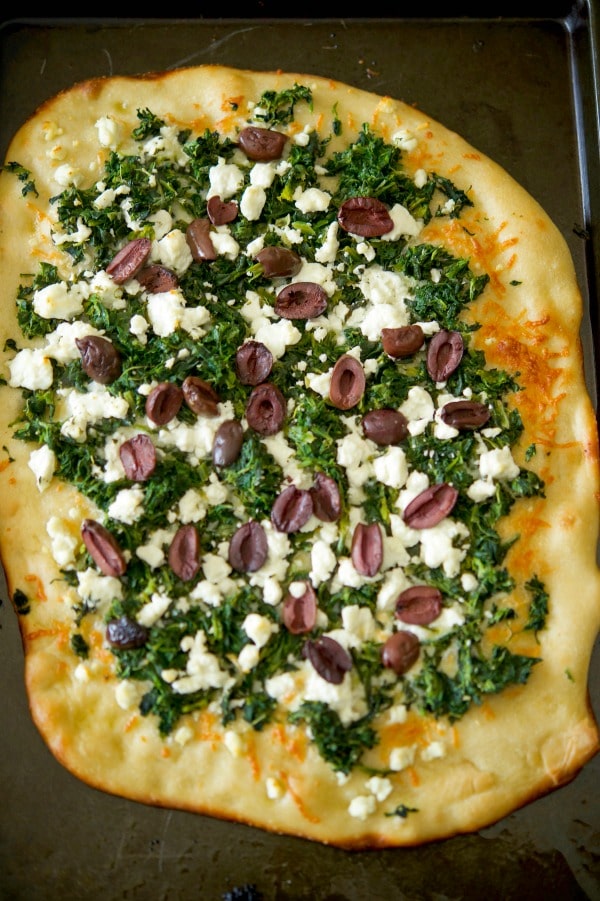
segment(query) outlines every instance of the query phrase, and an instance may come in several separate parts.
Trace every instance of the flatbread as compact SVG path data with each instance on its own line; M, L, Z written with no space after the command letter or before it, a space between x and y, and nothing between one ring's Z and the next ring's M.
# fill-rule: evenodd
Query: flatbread
M350 849L414 845L480 829L572 779L600 746L587 688L589 661L600 624L600 576L596 560L600 482L595 414L585 383L579 333L584 305L566 242L539 204L498 165L417 108L316 75L200 66L135 78L113 77L88 80L48 100L14 135L0 179L1 329L0 444L0 553L23 637L26 685L32 717L50 750L65 767L92 787L144 803L196 812ZM234 356L216 364L230 322L245 323L246 336L270 346L275 362L266 382L288 388L282 423L272 436L255 432L238 400L255 389L240 382ZM178 287L152 293L134 275L120 285L105 271L119 249L142 237L152 241L150 261L177 273ZM164 380L180 386L187 374L208 382L218 396L212 407L204 387L200 412L184 403L163 425L148 417L144 399ZM190 258L186 227L193 218L205 219L210 195L238 205L236 220L208 226L216 260ZM75 338L105 336L121 350L122 368L116 382L89 378ZM139 481L126 475L118 447L137 433L149 437L157 451L156 469ZM297 283L319 285L327 307L305 318L274 308L279 291ZM331 523L316 514L314 459L339 475L342 511ZM218 424L238 418L250 456L214 466L211 449ZM401 412L407 427L401 439L380 443L364 433L363 414L379 406ZM255 569L257 547L238 554L248 571L235 570L229 550L234 529L251 520L262 525L269 552ZM285 147L276 160L250 159L237 139L249 125L282 133ZM266 242L297 250L303 264L295 274L266 278L257 255ZM411 586L431 612L431 589L442 605L433 621L409 623L395 615L397 597ZM383 351L381 331L420 323L425 340L406 357ZM331 390L333 363L341 355L358 363L366 384L353 406L342 407L355 386L352 363L338 398ZM491 419L459 428L442 418L442 407L456 401L488 407ZM267 507L247 498L293 486L296 492L276 526ZM400 650L407 672L382 665L382 646L398 631L418 637ZM336 189L345 176L347 198L379 196L385 215L370 201L344 223ZM97 532L85 543L81 525L92 520L119 537L118 564ZM384 541L381 560L371 531L351 550L354 527L375 522ZM390 232L356 235L362 222L392 215ZM130 186L140 153L146 162L143 198ZM427 348L444 332L433 377L426 367ZM311 518L286 532L296 511L311 496ZM456 334L462 339L460 360L443 375ZM129 616L115 643L107 638L107 622ZM299 601L309 581L317 594L317 611ZM168 551L180 525L189 527L170 560ZM424 524L404 512L419 497ZM286 294L288 306L307 301L298 287ZM150 189L163 194L162 209L150 206ZM286 594L294 596L292 620L284 612ZM491 530L491 506L504 510ZM309 420L306 398L322 417ZM430 511L449 505L439 522ZM187 176L173 178L179 162Z

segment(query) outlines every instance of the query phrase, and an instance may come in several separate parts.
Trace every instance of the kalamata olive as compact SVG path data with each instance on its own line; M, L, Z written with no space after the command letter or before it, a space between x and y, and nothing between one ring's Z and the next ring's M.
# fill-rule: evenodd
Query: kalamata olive
M292 277L299 271L302 265L301 257L292 250L284 247L272 245L265 247L257 253L255 258L262 266L263 270L263 274L266 278L287 277Z
M245 385L255 386L265 381L271 373L274 360L272 353L263 343L255 340L248 340L238 348L235 359L236 371L240 382Z
M84 519L81 528L81 535L87 550L98 567L105 576L121 577L126 571L126 561L116 539L110 531L96 520Z
M274 308L275 313L282 318L293 320L307 320L320 316L327 308L328 296L320 284L312 282L294 282L287 285L278 292Z
M324 522L333 522L338 520L341 514L341 498L339 488L337 482L330 476L324 473L320 472L315 475L313 486L310 489L313 505L313 513L320 520Z
M180 409L183 402L183 393L182 388L171 382L161 382L154 387L149 394L146 400L145 411L148 418L157 425L164 425L171 421L176 416Z
M182 385L183 396L186 404L192 411L198 415L214 416L218 415L218 408L219 398L217 393L213 387L206 381L196 376L187 376Z
M429 375L436 382L445 382L460 364L464 350L464 344L461 334L456 331L442 329L433 336L428 347L426 364Z
M167 292L178 287L178 276L171 270L164 266L156 264L143 267L137 274L136 279L147 292L153 294Z
M144 265L150 254L152 246L151 240L147 238L138 238L130 241L120 250L106 267L106 271L111 277L116 284L123 284L131 278L135 276Z
M248 158L254 161L271 161L281 158L286 141L286 136L280 132L257 126L247 126L239 133L238 143Z
M110 384L118 378L122 371L122 364L120 354L111 342L103 337L90 335L82 338L76 338L75 342L81 356L83 370L92 380L100 384Z
M355 197L347 200L340 207L338 213L338 221L341 228L352 234L364 237L371 237L380 236L389 232L393 229L394 223L384 203L375 197Z
M313 510L312 496L308 490L298 489L295 485L290 485L279 494L272 507L271 518L275 528L279 531L289 533L295 532L301 529L311 517Z
M210 234L210 228L211 224L209 219L197 218L191 221L186 229L186 240L194 261L198 262L215 260L217 256Z
M489 419L491 414L489 408L485 404L474 401L465 400L449 401L442 409L440 415L444 423L459 430L469 430L476 429L484 425Z
M427 625L434 621L440 615L442 608L442 592L434 586L418 585L404 590L398 597L396 602L395 613L396 618L407 624L420 625Z
M410 669L419 657L420 649L420 644L417 636L410 632L405 630L401 630L394 633L387 639L382 648L382 662L384 667L392 669L398 676L402 675Z
M268 547L267 538L263 526L258 522L251 520L238 527L230 542L228 557L229 562L233 569L239 572L254 572L261 568L268 556Z
M119 449L119 455L127 478L140 482L147 480L154 472L156 464L156 452L155 447L150 437L141 433L122 443Z
M106 637L109 644L113 647L122 650L127 650L139 648L144 646L148 640L149 632L148 628L129 617L124 615L116 619L111 620L107 623L106 632Z
M364 435L377 444L383 446L398 444L408 436L408 420L401 412L391 408L382 408L369 411L363 418L362 425Z
M381 529L378 523L374 522L369 524L359 523L355 526L351 544L351 557L354 568L362 575L369 577L375 576L379 570L383 561L383 539Z
M212 195L207 202L207 214L210 221L213 225L218 226L233 222L237 218L238 212L238 204L234 201L224 202L218 195Z
M233 419L224 421L218 428L213 440L212 455L213 464L218 467L229 466L237 460L240 454L243 442L243 428L239 421Z
M251 393L245 410L246 418L250 427L260 435L269 436L277 433L282 427L286 414L286 401L280 389L272 383L262 383L254 388Z
M197 573L200 567L200 541L197 529L192 523L181 525L175 535L168 550L168 562L173 572L183 581L190 581Z
M311 631L316 624L317 612L317 597L314 589L310 582L305 582L303 593L298 596L288 592L282 604L282 620L287 630L293 634L303 634Z
M328 636L322 636L317 639L306 641L303 648L303 654L310 662L318 674L330 684L341 684L345 675L352 667L352 657L340 643Z
M357 405L364 394L366 383L364 371L360 361L348 354L344 354L337 361L333 369L330 383L329 398L332 404L338 409L347 410Z
M425 336L422 327L416 324L392 328L383 328L381 333L382 341L382 345L385 353L394 358L402 358L410 356L420 349L424 345Z
M419 530L433 527L443 520L453 509L458 498L458 490L446 482L431 486L423 491L410 502L404 511L403 518L405 522L409 527Z

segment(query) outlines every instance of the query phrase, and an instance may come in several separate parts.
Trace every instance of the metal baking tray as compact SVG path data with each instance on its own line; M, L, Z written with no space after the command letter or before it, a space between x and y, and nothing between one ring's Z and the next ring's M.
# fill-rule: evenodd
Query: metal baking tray
M43 100L83 78L116 74L137 74L205 63L321 74L412 103L459 133L506 168L542 204L564 234L572 252L587 308L582 335L589 389L596 400L600 255L600 166L598 116L599 79L595 1L460 4L453 12L433 19L403 13L382 18L345 18L338 12L312 14L309 3L297 6L303 17L294 18L266 0L246 3L246 18L125 19L11 19L0 24L0 154L3 159L12 134ZM190 901L219 901L236 886L253 884L265 901L457 901L516 901L600 899L600 756L596 756L570 784L536 801L485 830L417 848L362 852L348 852L219 820L135 803L91 789L64 770L47 749L30 718L23 681L23 657L17 621L2 583L0 615L0 895L1 901ZM600 645L596 650L590 674L590 694L600 719Z

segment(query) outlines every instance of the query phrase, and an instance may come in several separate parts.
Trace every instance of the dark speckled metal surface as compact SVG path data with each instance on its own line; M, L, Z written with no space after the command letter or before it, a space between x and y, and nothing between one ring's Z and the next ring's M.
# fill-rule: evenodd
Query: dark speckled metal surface
M49 96L88 76L133 74L211 62L250 68L278 68L329 76L418 105L499 162L541 202L569 242L588 308L582 336L591 393L596 396L594 345L598 340L600 173L595 7L585 2L524 3L489 6L484 18L475 18L465 7L439 18L416 18L401 11L393 18L341 18L339 13L298 19L277 17L264 2L248 4L249 18L7 20L0 29L0 151L3 159L12 132ZM515 901L600 899L600 756L591 761L574 781L481 832L419 848L368 852L347 852L186 813L147 807L91 790L64 770L47 750L30 719L23 684L23 659L16 618L0 585L0 690L0 901L189 901L219 901L232 886L254 883L265 901ZM590 675L590 690L596 714L600 718L600 651L597 647Z

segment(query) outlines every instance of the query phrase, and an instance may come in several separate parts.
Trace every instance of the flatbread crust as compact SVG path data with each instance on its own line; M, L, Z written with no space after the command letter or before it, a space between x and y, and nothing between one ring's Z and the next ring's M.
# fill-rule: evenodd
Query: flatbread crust
M541 659L526 683L491 695L454 724L409 712L405 722L384 726L380 742L363 760L373 770L386 771L393 792L364 817L348 814L352 800L377 793L361 767L342 780L320 756L302 728L276 723L258 731L241 727L239 744L226 740L217 715L207 711L185 718L189 735L160 736L153 719L116 703L114 660L95 629L89 626L90 658L83 666L71 649L73 592L62 581L45 524L57 516L77 535L80 522L95 512L75 488L55 479L41 492L28 463L32 447L12 438L22 391L1 386L0 553L16 608L26 595L30 612L19 614L25 657L25 678L32 716L49 748L61 763L90 786L145 803L197 812L352 849L419 844L484 827L533 799L571 780L599 748L599 737L587 693L588 666L600 622L600 576L597 565L599 475L596 424L585 382L579 336L583 303L565 240L537 202L495 163L416 108L315 75L236 70L205 65L136 78L110 77L81 83L44 103L16 134L6 157L30 171L39 195L22 196L22 183L8 170L0 175L0 325L3 376L14 353L9 337L22 346L13 303L25 273L33 273L42 257L62 265L49 235L49 199L63 189L56 179L58 168L70 163L88 186L99 178L108 150L98 146L97 120L108 115L118 121L125 136L137 125L136 110L146 108L170 123L198 134L208 127L232 136L247 122L248 102L299 83L311 86L314 104L296 108L294 129L330 127L333 106L343 126L339 148L366 123L387 140L401 128L419 139L402 156L408 173L431 168L467 191L474 204L457 219L433 219L419 237L469 259L473 271L491 276L487 287L467 315L482 324L472 341L485 352L488 365L517 373L523 390L514 397L525 425L514 459L523 464L526 449L534 443L539 451L526 465L545 479L545 497L519 500L501 527L506 535L521 534L506 560L512 574L537 573L551 597L546 626L538 632L520 632L513 649ZM413 765L389 774L389 753L394 744L418 748ZM408 815L389 815L402 804Z

